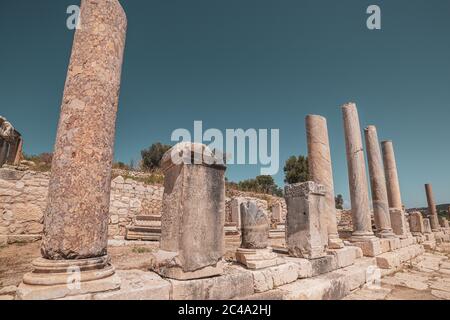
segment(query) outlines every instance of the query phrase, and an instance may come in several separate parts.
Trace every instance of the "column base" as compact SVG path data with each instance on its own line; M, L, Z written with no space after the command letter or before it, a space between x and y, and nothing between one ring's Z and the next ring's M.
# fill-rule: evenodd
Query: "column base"
M370 257L374 257L382 253L381 244L380 240L374 234L369 232L364 234L360 233L353 233L350 239L351 244L355 246L360 247L362 251L364 256Z
M349 240L352 242L358 242L369 241L375 239L377 239L376 238L373 232L367 231L357 231L353 232L351 237Z
M21 300L50 300L59 299L71 296L116 290L120 288L120 279L115 273L115 269L109 262L108 256L94 258L75 260L51 260L40 258L33 261L32 265L34 269L32 272L25 274L23 280L18 289L16 299Z
M388 230L383 230L379 232L378 231L376 235L380 238L395 238L398 236L391 230L393 229L386 229Z
M153 264L150 269L163 277L178 280L188 280L206 278L221 275L223 272L223 262L219 261L214 265L205 266L194 271L185 271L182 265L180 265L177 252L172 252L161 250L154 254L155 260Z
M285 262L282 258L278 258L277 254L274 253L271 248L261 249L252 249L238 248L236 252L236 261L245 266L246 268L254 270L275 266L285 263Z

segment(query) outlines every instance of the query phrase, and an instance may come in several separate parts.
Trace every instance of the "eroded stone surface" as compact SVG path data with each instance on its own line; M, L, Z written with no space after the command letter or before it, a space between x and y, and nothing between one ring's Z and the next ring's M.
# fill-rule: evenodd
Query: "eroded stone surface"
M106 253L111 174L113 155L116 115L118 103L121 72L127 22L124 11L117 0L96 1L92 0L83 0L81 8L81 28L76 30L65 87L55 146L45 219L44 237L42 247L43 257L50 259L76 259L102 256Z
M326 118L316 115L308 115L306 118L306 128L308 148L308 156L309 172L311 180L324 186L325 190L325 210L321 217L323 225L326 225L328 234L328 247L335 249L342 248L344 245L338 234L335 204L334 186L328 132Z

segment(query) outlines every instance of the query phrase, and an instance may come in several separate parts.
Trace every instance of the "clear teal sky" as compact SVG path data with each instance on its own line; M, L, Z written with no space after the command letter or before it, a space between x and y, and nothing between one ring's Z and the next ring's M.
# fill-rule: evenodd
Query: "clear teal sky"
M281 162L285 161L291 154L306 154L304 118L308 113L320 114L328 118L335 179L336 191L348 199L348 185L341 111L339 106L348 101L355 101L359 108L362 128L370 123L377 126L380 139L393 139L396 152L403 198L407 206L426 205L423 183L433 183L437 203L450 201L450 108L450 4L449 0L343 1L300 0L129 0L122 1L129 23L117 127L116 159L125 162L139 159L140 150L159 140L169 144L172 131L178 128L192 129L194 120L203 120L205 128L280 128ZM52 150L73 34L65 26L67 5L80 3L74 0L16 0L0 2L0 114L8 118L25 137L25 153L38 153ZM382 31L369 31L366 27L366 8L371 4L379 4L382 10ZM258 166L230 166L227 174L231 181L253 177L259 173ZM281 169L275 179L283 185L283 173Z

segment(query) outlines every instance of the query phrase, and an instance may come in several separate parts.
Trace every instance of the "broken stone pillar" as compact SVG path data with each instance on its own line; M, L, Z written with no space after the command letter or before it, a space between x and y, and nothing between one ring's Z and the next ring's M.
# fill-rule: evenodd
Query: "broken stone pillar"
M423 219L424 229L424 233L427 234L431 234L432 232L430 220L429 218L425 218Z
M411 233L415 236L418 236L424 233L425 229L424 224L424 220L422 214L419 212L414 212L410 213L410 229Z
M325 198L325 207L324 216L328 234L328 247L331 249L338 249L344 247L343 241L339 238L337 227L334 187L331 158L327 125L327 121L324 117L316 115L308 115L306 118L306 126L308 150L308 160L310 179L318 184L323 185L326 191Z
M428 205L428 212L432 231L437 232L440 228L439 224L437 211L431 184L426 184L425 187Z
M286 244L289 254L294 257L313 259L320 258L325 256L328 242L328 236L327 225L322 224L324 220L320 217L326 214L326 200L325 196L326 192L324 186L311 182L292 184L285 187L285 197L287 205L286 230Z
M241 203L241 220L242 224L241 231L242 236L241 245L236 252L236 260L250 269L259 269L277 265L281 263L281 259L277 259L277 255L268 247L269 229L269 221L267 216L262 210L258 208L256 202L252 201L248 201Z
M351 205L353 228L351 241L362 241L369 240L374 238L374 234L372 230L371 219L371 213L369 203L368 189L364 156L358 112L355 103L350 103L342 106L345 134L346 150L348 169L349 185L351 201Z
M209 157L210 151L206 146L192 143L180 143L168 151L161 160L161 166L165 173L163 202L161 226L161 236L160 249L156 255L152 269L164 277L183 280L209 277L222 274L223 268L222 263L224 234L225 212L225 165ZM190 161L193 159L200 159L200 161ZM179 154L181 161L177 160Z
M374 126L368 126L365 130L365 137L367 152L369 171L372 195L372 199L375 223L377 230L377 234L382 238L387 238L396 237L392 230L391 223L385 177L376 127Z
M284 218L282 212L282 207L281 203L278 202L273 205L271 211L272 209L272 218L276 220L279 223L284 223Z
M397 168L392 141L383 141L382 144L383 161L385 173L386 182L390 211L391 225L393 230L396 235L402 238L407 237L408 233L406 223L406 219L402 203Z
M231 206L231 220L234 224L235 222L238 229L239 231L241 227L241 215L240 206L243 201L243 199L239 197L235 198L234 197L231 201L230 208Z
M18 299L55 299L67 296L119 289L120 283L107 255L107 244L111 178L114 144L115 126L127 22L125 14L118 0L82 0L81 5L81 26L75 33L72 51L65 87L53 158L47 205L44 217L44 232L41 250L42 257L33 262L34 271L25 275L18 292Z

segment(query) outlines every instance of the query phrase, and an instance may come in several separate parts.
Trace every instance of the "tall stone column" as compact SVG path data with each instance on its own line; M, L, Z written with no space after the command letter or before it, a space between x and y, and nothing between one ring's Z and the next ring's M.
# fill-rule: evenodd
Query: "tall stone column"
M377 229L377 233L381 238L390 237L396 237L392 230L390 216L387 191L386 188L386 182L383 167L381 152L378 138L376 126L368 126L364 131L365 133L365 137L368 161L370 179L372 195L372 199L375 222Z
M392 141L382 141L383 158L385 171L386 182L388 195L388 199L390 208L394 208L402 210L402 203L398 175L397 168L393 146Z
M346 148L351 204L353 228L352 241L363 241L367 239L374 239L371 223L371 215L369 203L368 188L365 163L358 112L355 103L350 103L342 106L345 134Z
M117 0L82 0L81 5L81 26L75 33L62 104L53 158L47 205L44 217L44 232L41 250L42 257L33 263L34 272L25 275L19 293L19 298L30 299L54 299L70 295L115 289L121 286L107 257L107 238L111 175L113 156L116 115L118 103L127 21L125 13ZM73 275L72 269L81 272L79 286L68 286L68 281ZM45 290L38 287L45 285Z
M440 226L439 224L437 210L435 202L433 193L432 186L431 184L425 184L425 187L428 205L429 217L432 231L438 231L440 230Z
M389 205L390 209L391 225L395 234L403 238L408 236L407 223L402 203L401 196L400 187L397 168L394 150L392 141L382 141L382 147L383 159L385 174Z
M344 245L338 234L336 213L334 188L331 158L327 125L327 121L324 117L316 115L308 115L306 118L306 126L308 150L308 159L310 179L318 184L323 185L326 191L325 200L325 214L326 226L328 234L328 247L332 249L338 249L344 247Z

